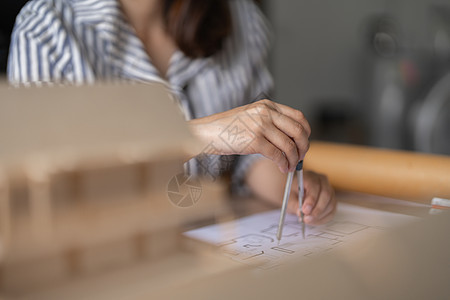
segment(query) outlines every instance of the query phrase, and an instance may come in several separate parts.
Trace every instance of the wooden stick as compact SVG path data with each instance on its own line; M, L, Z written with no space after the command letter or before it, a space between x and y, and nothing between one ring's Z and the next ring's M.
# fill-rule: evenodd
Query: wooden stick
M31 223L30 221L32 235L37 239L44 241L51 239L53 231L51 192L51 186L50 175L47 168L39 164L31 166L28 172L29 194Z
M450 156L425 154L405 151L378 149L369 147L320 142L312 142L310 149L305 158L305 168L327 174L332 185L337 189L354 191L430 204L433 197L450 198Z

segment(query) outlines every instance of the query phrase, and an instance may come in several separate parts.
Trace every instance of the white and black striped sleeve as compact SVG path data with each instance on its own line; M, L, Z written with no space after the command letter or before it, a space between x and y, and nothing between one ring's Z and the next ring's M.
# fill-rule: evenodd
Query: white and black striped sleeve
M33 83L71 81L73 75L72 56L69 37L64 29L62 22L54 7L53 1L30 1L22 10L16 20L16 23L11 38L11 43L8 62L8 78L11 84L26 84Z

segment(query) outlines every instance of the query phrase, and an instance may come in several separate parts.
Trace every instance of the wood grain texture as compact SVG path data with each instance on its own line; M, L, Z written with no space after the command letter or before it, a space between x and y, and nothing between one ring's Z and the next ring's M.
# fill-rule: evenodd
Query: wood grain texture
M380 149L370 147L320 142L312 142L310 149L305 159L305 168L326 174L333 186L337 189L360 192L430 204L433 197L450 198L450 156L434 155L404 151Z

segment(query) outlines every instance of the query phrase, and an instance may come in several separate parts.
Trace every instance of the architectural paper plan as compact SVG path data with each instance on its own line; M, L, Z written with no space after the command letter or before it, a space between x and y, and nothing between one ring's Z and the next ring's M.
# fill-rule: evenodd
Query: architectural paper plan
M374 236L387 228L417 220L418 217L414 217L360 207L339 202L337 212L332 222L318 226L307 226L305 233L306 238L302 239L301 228L297 216L287 214L281 240L279 244L276 238L276 233L280 214L280 210L275 210L254 215L222 224L217 224L189 231L184 234L189 237L219 246L220 250L227 256L234 260L247 264L254 265L264 269L276 267L288 258L305 259L324 252L329 251L355 240Z

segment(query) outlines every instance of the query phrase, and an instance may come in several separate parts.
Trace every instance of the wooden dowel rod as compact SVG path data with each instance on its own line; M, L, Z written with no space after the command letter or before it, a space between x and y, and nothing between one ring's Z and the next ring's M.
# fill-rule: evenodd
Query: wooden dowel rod
M432 197L450 198L450 156L435 155L404 151L380 149L370 147L321 142L312 142L310 149L305 158L305 168L326 174L334 188L339 189L360 192L430 204Z

